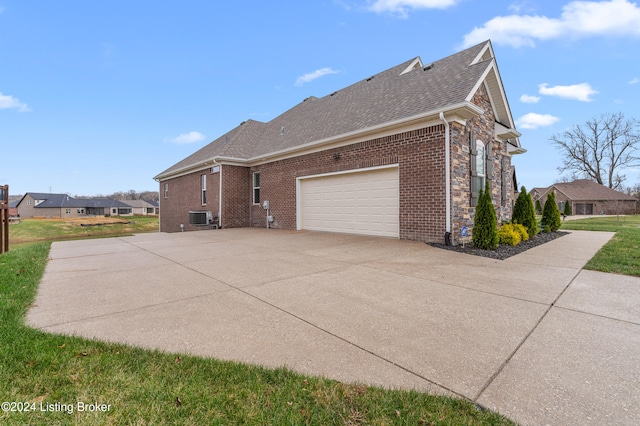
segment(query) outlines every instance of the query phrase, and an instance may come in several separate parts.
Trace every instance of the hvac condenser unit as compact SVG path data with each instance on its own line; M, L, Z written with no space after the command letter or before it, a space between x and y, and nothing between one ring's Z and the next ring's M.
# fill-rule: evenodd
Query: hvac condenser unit
M199 225L208 225L213 223L213 216L211 211L189 211L189 224L198 226Z

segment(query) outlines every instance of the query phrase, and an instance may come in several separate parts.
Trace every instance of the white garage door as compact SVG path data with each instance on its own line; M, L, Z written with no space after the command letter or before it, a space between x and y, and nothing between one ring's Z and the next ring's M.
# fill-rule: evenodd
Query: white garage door
M399 188L398 167L393 167L311 177L299 179L297 197L298 229L314 230L347 233L394 237L399 237Z

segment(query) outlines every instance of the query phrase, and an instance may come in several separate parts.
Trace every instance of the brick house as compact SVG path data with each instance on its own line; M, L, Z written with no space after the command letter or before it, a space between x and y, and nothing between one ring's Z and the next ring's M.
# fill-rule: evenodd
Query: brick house
M133 215L139 215L143 216L150 215L159 215L159 209L158 205L154 202L150 202L143 200L122 200L121 202L131 207Z
M570 203L571 207L571 211L573 215L601 215L634 214L638 212L638 201L634 197L612 189L587 179L580 179L572 182L556 183L547 188L534 188L531 194L534 203L540 199L540 205L543 206L550 191L555 191L555 195L558 206L561 213L563 212L566 203Z
M433 63L425 63L417 57L324 97L311 97L268 122L247 121L155 176L160 186L160 230L166 232L212 228L216 224L222 227L264 227L314 230L375 235L422 241L442 241L447 232L454 240L464 226L471 229L479 191L488 179L499 220L510 219L517 186L511 156L526 151L521 148L490 40Z
M113 215L128 216L132 215L132 207L124 203L117 200L105 198L87 199L74 198L66 194L36 193L29 192L24 195L18 203L16 207L19 215L22 219L36 217L59 218L67 218L91 216L105 216Z

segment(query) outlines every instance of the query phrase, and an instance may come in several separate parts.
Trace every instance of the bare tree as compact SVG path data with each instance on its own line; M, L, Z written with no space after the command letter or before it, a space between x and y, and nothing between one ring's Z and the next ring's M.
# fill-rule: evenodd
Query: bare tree
M613 114L604 114L597 118L593 118L582 125L575 125L570 129L559 135L554 135L549 139L564 153L563 165L557 169L562 173L567 171L584 176L610 188L618 189L625 180L625 175L620 173L626 168L633 167L640 164L640 157L637 152L640 147L640 122L636 119L626 119L622 112Z
M625 192L626 194L634 197L639 200L640 200L640 183L638 183L631 187L626 188Z

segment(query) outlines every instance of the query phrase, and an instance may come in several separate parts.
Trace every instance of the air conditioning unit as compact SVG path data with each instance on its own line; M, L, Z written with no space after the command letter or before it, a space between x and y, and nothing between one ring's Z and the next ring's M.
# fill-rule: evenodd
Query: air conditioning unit
M197 226L213 224L213 215L211 211L189 211L189 224Z

